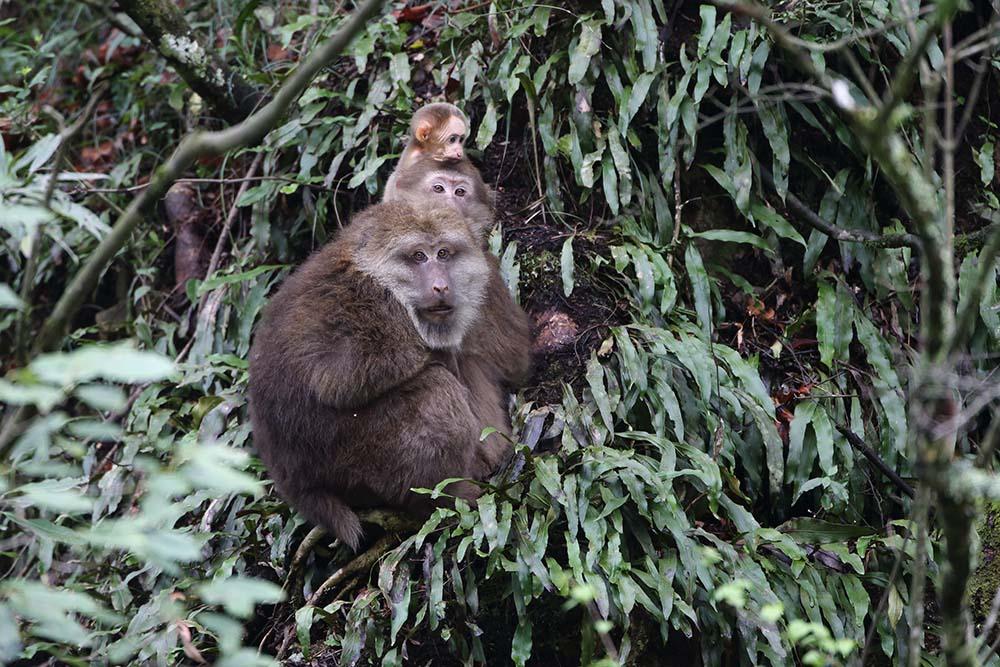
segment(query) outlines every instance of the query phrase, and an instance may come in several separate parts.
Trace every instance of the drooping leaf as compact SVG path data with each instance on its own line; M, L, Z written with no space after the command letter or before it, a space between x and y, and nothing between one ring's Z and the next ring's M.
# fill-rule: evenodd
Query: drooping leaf
M572 294L574 287L574 273L573 238L574 237L570 236L563 242L560 259L562 283L564 296L568 297Z
M708 275L703 265L701 256L694 244L689 242L685 251L685 263L692 289L694 300L702 337L706 340L710 339L712 328L711 296Z
M226 578L219 578L198 587L198 594L208 603L222 605L230 613L240 617L247 618L252 614L256 605L261 604L272 604L285 600L285 594L280 587L268 581L258 579L236 576Z
M592 59L600 50L602 31L602 22L596 19L592 19L582 23L577 45L570 55L570 63L568 73L568 83L572 85L579 83L583 78L589 67Z
M787 220L772 209L761 202L757 201L751 207L754 221L767 227L776 233L780 237L789 239L794 241L805 247L807 243L799 233Z

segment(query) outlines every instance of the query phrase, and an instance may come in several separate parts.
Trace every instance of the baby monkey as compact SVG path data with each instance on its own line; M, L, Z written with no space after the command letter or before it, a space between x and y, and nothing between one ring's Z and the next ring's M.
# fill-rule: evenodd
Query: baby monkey
M447 103L434 103L423 106L412 117L407 145L403 152L395 169L388 179L382 201L392 201L397 197L397 182L400 172L412 168L417 161L428 158L441 165L449 165L461 162L468 162L464 150L464 142L469 133L469 122L464 113L454 105Z

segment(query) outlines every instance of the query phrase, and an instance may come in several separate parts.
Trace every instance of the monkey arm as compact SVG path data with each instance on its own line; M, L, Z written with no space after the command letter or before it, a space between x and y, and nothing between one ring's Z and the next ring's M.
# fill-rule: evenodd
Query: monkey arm
M369 403L391 390L411 380L426 368L430 360L427 351L416 346L393 349L387 344L380 353L375 353L363 343L349 338L337 342L331 349L308 360L307 383L321 402L337 409L354 409Z
M482 317L466 336L469 346L468 352L484 359L498 371L501 381L511 387L521 386L528 378L531 367L531 352L532 340L527 315L514 301L500 274L497 260L491 255L487 258L490 264L490 274Z
M294 366L299 369L309 388L321 402L338 409L354 409L369 403L389 391L413 379L431 363L431 354L414 329L409 317L399 302L369 279L345 275L336 288L319 295L314 293L306 308L298 308L315 314L302 333L304 343L297 346L304 354L295 355L295 348L288 351L299 358Z

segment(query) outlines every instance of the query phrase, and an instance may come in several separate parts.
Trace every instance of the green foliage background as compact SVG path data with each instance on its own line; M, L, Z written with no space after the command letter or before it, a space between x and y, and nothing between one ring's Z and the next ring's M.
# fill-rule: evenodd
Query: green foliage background
M308 91L264 145L198 168L201 179L240 178L260 151L263 175L234 204L248 212L228 262L216 274L174 295L169 230L154 213L114 263L62 352L4 365L0 401L39 409L0 464L0 658L80 664L209 661L222 665L267 664L285 632L295 633L288 653L323 664L454 662L596 664L613 648L631 664L654 664L665 649L713 664L831 664L857 659L873 626L873 652L898 661L908 633L906 578L915 561L905 498L861 458L835 427L846 424L905 477L909 474L906 383L917 319L909 250L835 242L791 218L782 200L791 191L838 227L881 233L904 231L899 211L825 98L800 80L757 26L707 4L638 1L538 5L500 0L440 13L440 27L383 15ZM443 90L469 113L486 174L501 188L501 228L490 241L514 292L537 303L541 273L552 292L616 304L611 316L560 370L542 365L561 400L527 391L514 406L522 443L559 442L556 453L531 453L518 479L497 484L475 509L438 510L416 535L406 538L342 598L313 607L280 589L305 525L276 497L255 457L245 406L246 360L253 325L273 286L356 210L375 199L399 151L411 109ZM207 110L139 39L110 29L107 17L89 6L42 1L0 22L0 117L7 119L0 159L1 346L15 350L17 323L25 312L30 333L130 197L129 191ZM323 3L314 17L305 2L186 3L187 17L248 80L267 90L293 66L275 46L294 54L332 33L343 18ZM853 57L875 72L888 72L910 45L898 1L795 4L781 20L799 21L799 37L819 44L848 39ZM55 165L58 126L41 111L46 102L71 117L97 79L109 78L112 124L92 121L67 155L113 142L114 159L91 170ZM962 204L966 232L999 208L992 157L997 126L980 117L969 147L975 194ZM980 306L969 377L993 370L1000 332L995 280ZM318 552L305 579L310 588L350 557L340 548ZM227 213L240 183L201 185L205 206ZM40 235L35 281L22 292L26 251L36 230ZM497 155L510 150L524 167L521 179L491 171ZM958 280L969 281L979 258L972 243ZM542 242L522 232L527 217L545 222ZM843 67L840 56L814 51L817 66ZM921 145L915 116L902 124L913 146ZM49 206L43 204L52 170L62 172ZM94 310L119 308L110 326Z

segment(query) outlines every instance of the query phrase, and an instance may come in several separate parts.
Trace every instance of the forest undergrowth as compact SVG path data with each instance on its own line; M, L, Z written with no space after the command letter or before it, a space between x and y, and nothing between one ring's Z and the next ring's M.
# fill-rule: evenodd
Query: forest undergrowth
M0 5L0 397L0 662L15 664L564 665L755 664L959 664L949 591L955 568L952 499L966 517L985 512L983 559L970 556L974 605L957 593L981 639L968 641L970 656L994 665L995 614L991 497L995 438L1000 317L994 229L1000 220L998 11L984 3L970 8L898 0L784 3L762 16L747 6L645 0L531 4L511 1L391 3L308 86L260 143L197 159L112 254L49 349L50 320L72 282L189 131L227 129L274 95L296 66L346 24L353 4L297 1L183 2L165 36L153 41L142 14L158 2L12 2ZM508 286L534 322L533 380L511 401L520 461L491 483L476 508L439 509L419 527L375 512L359 555L317 532L277 497L255 452L246 403L247 353L262 306L287 274L381 194L416 107L439 99L458 103L472 119L469 153L497 194L497 227L489 240ZM922 459L926 383L928 250L919 212L895 173L904 152L926 183L954 242L954 304L962 337L948 374L954 460L979 496L936 487ZM214 67L249 94L240 100L190 82ZM864 129L886 111L892 153ZM893 87L909 66L910 86Z

